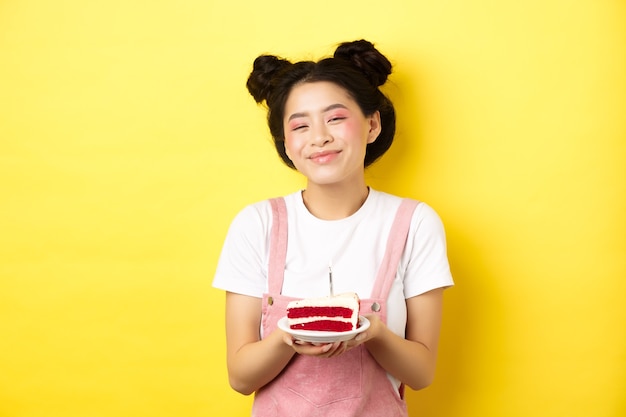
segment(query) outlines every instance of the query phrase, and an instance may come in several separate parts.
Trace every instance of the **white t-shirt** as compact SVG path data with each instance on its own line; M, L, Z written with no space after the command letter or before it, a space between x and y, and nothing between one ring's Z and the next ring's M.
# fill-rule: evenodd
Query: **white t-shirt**
M299 298L329 296L328 266L332 264L334 293L355 292L363 299L369 298L386 248L388 236L402 198L371 189L361 209L349 217L338 220L322 220L312 215L304 205L301 191L285 196L288 221L288 241L282 295ZM439 217L431 207L421 202L414 212L405 249L400 261L397 274L389 293L387 326L395 333L404 337L406 321L406 299L436 288L453 286L453 281L448 264L444 229ZM269 201L265 200L245 207L234 219L226 237L212 286L227 291L260 298L269 289L267 280L272 212Z

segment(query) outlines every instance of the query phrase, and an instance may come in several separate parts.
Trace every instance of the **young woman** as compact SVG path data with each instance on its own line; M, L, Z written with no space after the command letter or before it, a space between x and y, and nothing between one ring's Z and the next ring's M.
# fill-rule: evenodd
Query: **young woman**
M391 101L379 90L391 72L391 63L369 42L362 40L340 44L333 57L314 62L291 62L268 54L257 57L246 86L256 101L267 105L269 126L277 151L285 163L307 177L306 188L282 198L258 202L243 209L230 224L213 285L226 291L227 366L231 387L243 394L255 393L254 416L407 416L403 393L404 384L416 390L429 386L434 376L441 317L443 289L453 284L447 259L444 231L439 217L428 205L368 188L364 175L365 168L385 153L392 143L395 131L395 112ZM329 295L328 270L332 263L334 293L356 292L361 299L361 313L370 320L370 327L349 341L320 344L303 343L277 328L277 321L285 315L288 300Z

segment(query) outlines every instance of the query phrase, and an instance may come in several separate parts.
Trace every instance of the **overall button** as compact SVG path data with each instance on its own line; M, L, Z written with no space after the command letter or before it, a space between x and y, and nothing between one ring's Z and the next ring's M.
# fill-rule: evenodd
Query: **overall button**
M374 302L371 307L372 311L377 312L379 312L381 307L380 308L380 304L376 302Z
M268 297L268 300L267 301L269 306L273 305L273 299L272 297Z

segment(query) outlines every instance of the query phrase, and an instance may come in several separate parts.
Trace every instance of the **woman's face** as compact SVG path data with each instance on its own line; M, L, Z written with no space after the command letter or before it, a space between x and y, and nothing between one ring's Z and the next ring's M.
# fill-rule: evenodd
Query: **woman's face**
M348 183L355 181L363 182L366 146L377 138L381 130L380 117L378 111L369 117L364 116L360 108L344 88L330 82L313 82L299 84L293 87L286 102L284 116L285 147L287 155L294 164L297 170L307 177L309 183L324 185Z

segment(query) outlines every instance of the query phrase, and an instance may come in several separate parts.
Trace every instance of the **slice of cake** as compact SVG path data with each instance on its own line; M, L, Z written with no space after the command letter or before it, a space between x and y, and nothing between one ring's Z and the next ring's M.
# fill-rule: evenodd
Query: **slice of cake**
M357 293L345 293L340 295L325 297L304 299L290 302L287 307L287 321L290 328L296 330L309 330L318 331L341 332L355 330L358 326L358 322L360 301Z

